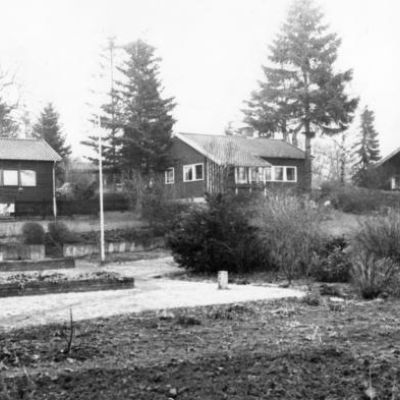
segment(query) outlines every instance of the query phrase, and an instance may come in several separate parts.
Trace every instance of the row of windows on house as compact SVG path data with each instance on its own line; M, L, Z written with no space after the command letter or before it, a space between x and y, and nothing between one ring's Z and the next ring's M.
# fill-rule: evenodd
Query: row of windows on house
M32 170L13 170L5 169L0 171L0 186L13 186L32 187L36 186L36 171Z
M297 182L297 168L293 166L274 166L270 167L235 167L235 183L240 184L256 183L275 182ZM183 165L183 182L187 182L200 181L204 179L204 166L201 162L200 164ZM175 167L170 167L165 172L165 184L175 184Z

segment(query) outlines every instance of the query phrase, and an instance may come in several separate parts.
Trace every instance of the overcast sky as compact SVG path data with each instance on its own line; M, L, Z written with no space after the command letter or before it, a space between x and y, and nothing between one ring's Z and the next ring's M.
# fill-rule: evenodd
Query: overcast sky
M230 121L241 121L243 104L262 76L260 66L267 61L268 48L285 18L289 0L24 0L2 1L2 22L0 26L0 64L7 68L16 68L23 99L35 119L44 105L50 101L54 103L60 115L64 131L76 155L83 155L87 150L78 144L89 134L87 103L94 103L92 90L96 84L93 76L98 72L99 52L107 37L114 36L122 44L141 38L157 48L158 55L162 57L161 72L166 95L175 97L178 105L175 111L176 131L208 133L221 133ZM400 1L394 0L319 0L332 31L336 32L343 40L337 65L341 69L353 68L355 77L349 91L361 97L361 107L367 104L376 113L376 127L380 134L382 151L384 155L400 145L400 118L398 96L400 89Z

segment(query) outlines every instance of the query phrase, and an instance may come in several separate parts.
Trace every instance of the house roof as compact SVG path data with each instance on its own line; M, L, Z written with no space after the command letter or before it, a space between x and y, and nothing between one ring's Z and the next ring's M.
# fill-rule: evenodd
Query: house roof
M374 167L378 167L380 166L395 156L399 153L400 153L400 147L399 147L393 151L386 156L384 157L373 165Z
M21 160L38 161L60 161L61 159L58 153L44 140L28 139L0 138L0 159L5 160Z
M304 151L286 142L279 140L260 138L248 138L240 136L211 135L182 133L178 133L174 135L205 156L218 164L229 164L237 166L252 167L266 167L272 165L264 158L281 158L304 159L305 155Z

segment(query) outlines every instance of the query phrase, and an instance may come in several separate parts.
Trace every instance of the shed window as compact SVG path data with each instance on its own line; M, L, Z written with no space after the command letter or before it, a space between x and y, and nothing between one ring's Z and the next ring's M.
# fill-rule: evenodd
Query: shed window
M183 166L183 182L199 181L204 179L203 166L203 164L193 164L191 165L187 165Z
M172 167L170 168L168 168L165 172L165 184L173 184L174 182L174 168Z
M3 173L3 185L6 186L18 186L18 170L4 170Z
M20 173L20 182L21 186L29 187L33 187L36 186L36 172L32 170L21 170Z

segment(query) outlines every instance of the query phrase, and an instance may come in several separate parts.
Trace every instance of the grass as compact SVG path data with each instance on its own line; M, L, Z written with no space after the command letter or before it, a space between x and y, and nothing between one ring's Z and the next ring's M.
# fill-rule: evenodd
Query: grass
M360 399L375 391L379 399L399 399L400 368L398 360L400 353L400 310L398 301L348 302L341 307L333 307L323 299L319 305L309 305L299 301L256 302L243 304L182 309L79 322L75 323L75 336L69 356L60 351L64 343L60 335L61 325L52 325L5 332L0 335L0 365L4 381L0 385L6 386L10 398L59 399L165 399L169 397L179 399ZM0 399L5 398L4 392L0 392Z

